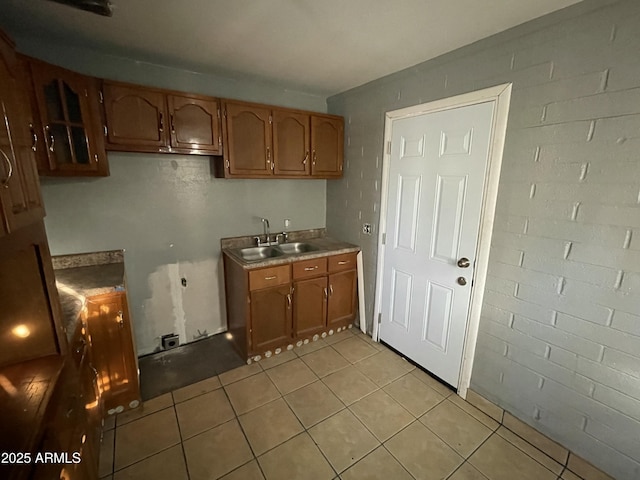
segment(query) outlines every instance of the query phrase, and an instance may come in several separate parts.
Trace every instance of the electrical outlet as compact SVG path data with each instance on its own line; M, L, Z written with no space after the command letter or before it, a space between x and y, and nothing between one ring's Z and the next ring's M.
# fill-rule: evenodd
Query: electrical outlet
M368 223L363 223L362 228L362 232L367 235L371 235L372 233L372 225Z

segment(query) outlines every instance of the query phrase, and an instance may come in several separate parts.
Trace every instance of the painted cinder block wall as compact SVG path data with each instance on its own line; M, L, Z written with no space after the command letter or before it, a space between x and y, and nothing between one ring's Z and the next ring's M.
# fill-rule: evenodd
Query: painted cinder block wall
M97 179L75 178L40 178L47 214L45 222L51 250L54 255L116 249L124 249L129 301L139 356L160 348L162 334L177 333L183 343L226 330L226 319L220 238L262 233L261 217L269 218L274 232L284 228L284 218L292 219L291 230L325 227L326 180L245 180L213 178L208 156L198 156L109 152L108 157L112 176ZM193 72L101 53L74 46L43 43L33 38L16 38L19 50L25 54L93 76L208 95L245 100L322 112L326 111L326 98L291 89L286 86L247 78L234 78L218 74ZM188 279L186 288L181 283L182 277Z
M618 479L640 479L640 2L636 1L586 1L451 53L328 99L329 111L346 116L346 162L344 179L327 184L327 229L336 236L362 245L364 253L368 329L372 325L378 231L371 236L361 234L362 222L379 223L384 112L512 81L513 88L488 275L472 378L470 387Z

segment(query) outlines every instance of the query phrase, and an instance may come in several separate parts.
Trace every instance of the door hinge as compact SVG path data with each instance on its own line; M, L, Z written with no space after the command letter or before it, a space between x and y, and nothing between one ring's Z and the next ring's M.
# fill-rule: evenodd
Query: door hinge
M386 152L387 154L391 154L391 141L388 141L387 144L387 152Z
M382 245L385 245L386 243L386 233L383 233L382 236Z
M382 314L380 312L378 315L378 325L382 324L381 323Z

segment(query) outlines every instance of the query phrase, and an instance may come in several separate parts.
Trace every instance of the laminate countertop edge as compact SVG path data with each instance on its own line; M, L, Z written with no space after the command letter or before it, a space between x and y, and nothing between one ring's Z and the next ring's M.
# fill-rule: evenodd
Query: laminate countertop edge
M125 290L125 279L124 256L121 250L114 251L67 255L53 257L54 272L56 279L56 284L63 313L63 321L68 338L70 339L74 332L75 326L88 298L99 295L111 293Z

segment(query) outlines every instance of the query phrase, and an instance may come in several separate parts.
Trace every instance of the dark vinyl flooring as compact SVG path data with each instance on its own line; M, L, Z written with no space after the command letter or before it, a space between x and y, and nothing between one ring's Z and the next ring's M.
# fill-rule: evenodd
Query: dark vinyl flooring
M225 334L219 334L201 340L183 345L176 348L144 356L139 359L141 394L143 401L222 373L245 364L245 362L225 337Z

